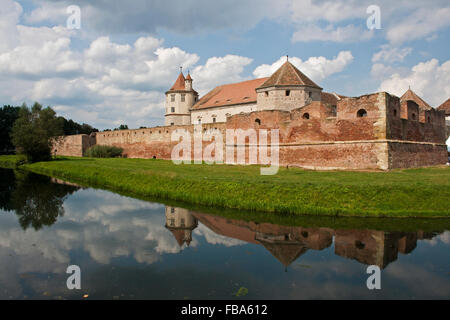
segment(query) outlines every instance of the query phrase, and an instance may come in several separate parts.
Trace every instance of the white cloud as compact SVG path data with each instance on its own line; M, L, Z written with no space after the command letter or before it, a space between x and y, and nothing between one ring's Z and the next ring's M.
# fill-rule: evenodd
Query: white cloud
M332 25L328 25L327 27L323 28L317 25L311 24L301 26L293 35L291 40L294 42L327 41L338 42L356 42L370 39L373 35L373 32L363 28L352 25L343 26L335 27Z
M380 91L387 91L400 97L409 87L423 98L429 103L434 106L438 106L450 97L450 59L440 65L438 59L431 59L431 60L417 64L406 74L402 75L398 73L393 74L383 80L379 88Z
M242 76L245 67L250 64L253 60L249 58L235 55L227 55L223 57L213 57L208 59L205 65L195 67L192 73L193 78L195 82L196 89L198 89L200 93L205 93L217 86L228 83L237 82L245 80Z
M383 45L380 51L374 54L372 58L372 62L375 62L382 61L390 63L397 62L402 62L406 56L410 55L412 51L412 48L408 47L407 48L403 48L393 47L389 45Z
M314 81L319 82L333 74L340 72L353 61L353 57L350 51L341 51L337 56L332 59L328 59L324 57L310 57L308 60L304 61L296 57L289 57L289 61ZM254 76L258 78L270 76L272 74L286 61L286 57L282 57L271 65L265 64L257 67L253 72Z
M422 8L416 11L411 15L406 16L398 23L392 25L387 32L387 39L394 43L399 43L424 38L439 30L450 26L450 7L433 8L427 7L426 8Z

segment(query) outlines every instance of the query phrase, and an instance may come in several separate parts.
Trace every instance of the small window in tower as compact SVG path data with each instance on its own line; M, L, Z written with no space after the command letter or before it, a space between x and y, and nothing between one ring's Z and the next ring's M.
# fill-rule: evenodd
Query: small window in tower
M260 119L256 119L255 122L257 125L261 125L261 120Z
M285 94L286 92L286 96L290 96L291 91L290 90L286 90Z
M202 119L198 119L198 124L201 124L202 123L201 120Z
M185 102L185 94L182 94L181 97L181 102Z
M397 109L394 109L393 112L395 118L397 115Z
M332 105L331 107L331 111L330 112L331 117L336 117L337 115L337 107L336 105Z
M431 119L429 115L427 119L428 123L431 123Z
M174 126L174 123L173 122L169 125Z
M308 120L310 119L310 117L309 113L304 113L302 117L303 119Z
M265 91L265 96L268 97L269 96L269 92L267 91Z
M171 102L175 102L175 96L173 93L171 96Z
M363 109L360 109L357 113L357 117L361 118L366 117L367 117L367 111Z
M416 120L416 114L414 113L412 113L412 120Z
M171 110L172 113L175 113L175 107L172 107Z
M213 120L213 123L216 123L216 118L211 119Z
M307 93L309 94L309 98L312 98L312 92Z
M175 208L171 207L171 213L175 213Z

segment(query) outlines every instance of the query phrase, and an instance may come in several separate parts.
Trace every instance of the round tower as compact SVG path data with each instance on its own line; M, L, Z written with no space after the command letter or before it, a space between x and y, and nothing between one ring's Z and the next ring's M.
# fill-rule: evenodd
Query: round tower
M191 122L191 109L198 99L198 93L193 88L193 81L189 73L185 79L183 72L181 71L176 81L169 91L166 92L166 98L165 107L166 111L165 118L165 126L184 125L189 125Z

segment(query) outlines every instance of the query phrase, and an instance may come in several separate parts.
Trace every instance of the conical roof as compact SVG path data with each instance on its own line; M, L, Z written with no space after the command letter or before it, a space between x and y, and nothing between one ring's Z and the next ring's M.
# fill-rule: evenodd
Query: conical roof
M190 74L189 72L186 78L186 80L192 81L192 79Z
M297 243L288 243L272 242L260 240L261 244L278 260L286 267L293 263L294 261L308 250L308 248L301 244Z
M170 91L185 90L185 78L182 72L180 72L180 74L174 84L171 88Z
M270 78L261 85L258 89L263 88L277 86L308 86L322 89L310 79L293 65L288 61L286 61Z
M429 110L433 108L413 91L410 89L408 89L403 95L401 98L401 101L409 101L407 100L413 101L422 109Z

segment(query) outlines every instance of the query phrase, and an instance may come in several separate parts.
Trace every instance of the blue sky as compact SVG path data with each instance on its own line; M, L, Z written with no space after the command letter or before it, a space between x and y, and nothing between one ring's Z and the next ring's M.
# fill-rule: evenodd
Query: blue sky
M190 70L194 80L194 88L203 94L221 84L270 75L288 55L293 63L327 91L353 96L379 91L386 91L400 96L409 86L433 106L438 106L450 97L450 67L449 50L450 4L447 0L418 1L310 0L233 0L221 1L197 0L135 1L103 0L53 1L31 0L21 1L1 0L0 19L0 97L2 104L18 104L36 101L52 106L59 114L77 121L89 123L101 129L112 128L124 123L132 127L162 125L164 112L164 93L176 79L181 65ZM80 7L81 29L67 30L67 7L75 3ZM369 17L367 9L371 4L380 7L381 29L368 30L366 22Z

